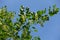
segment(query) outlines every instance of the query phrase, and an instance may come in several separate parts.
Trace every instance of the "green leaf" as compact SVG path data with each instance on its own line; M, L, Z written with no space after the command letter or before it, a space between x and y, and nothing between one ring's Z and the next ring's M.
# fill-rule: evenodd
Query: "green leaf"
M54 14L51 10L49 13L50 16L53 16Z
M37 28L36 30L35 28L34 32L38 32Z
M49 21L49 16L47 15L45 15L40 18L44 21Z
M41 11L37 11L37 14L41 16L43 13L42 9Z
M38 16L42 16L45 12L46 14L46 8L43 10L38 10L37 12Z
M26 7L26 13L29 13L29 9L30 8Z
M36 36L35 38L34 36L34 40L42 40L40 38Z
M59 12L59 8L56 8L56 5L53 5L53 9L52 11L50 6L49 9L49 15L52 16L53 16Z

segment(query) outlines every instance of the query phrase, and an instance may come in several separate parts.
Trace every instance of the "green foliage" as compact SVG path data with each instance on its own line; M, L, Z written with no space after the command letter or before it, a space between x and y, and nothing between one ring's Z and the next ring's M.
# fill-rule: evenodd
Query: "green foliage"
M59 8L56 8L56 5L53 5L53 9L51 11L51 7L49 7L49 15L52 16L58 13L59 12Z
M18 15L19 16L17 21L16 22L12 22L12 20L15 16L15 13L10 11L7 11L7 7L6 6L1 8L0 9L0 40L5 40L9 38L12 38L14 40L42 40L38 37L34 37L36 38L32 39L33 38L32 35L30 34L31 32L30 28L31 26L31 24L38 23L42 26L43 26L43 23L47 21L49 21L49 17L54 15L58 13L59 12L59 8L56 8L55 4L53 7L53 9L50 8L52 7L49 7L48 14L46 14L46 8L43 10L39 10L35 13L36 12L31 12L29 8L28 7L24 8L24 6L22 6L20 7L20 11ZM35 29L37 28L33 27L32 27L36 33L37 32L39 31ZM22 34L20 35L18 35L19 30ZM17 18L16 17L16 19L17 19Z
M33 40L42 40L40 38L36 36L36 38L35 36Z

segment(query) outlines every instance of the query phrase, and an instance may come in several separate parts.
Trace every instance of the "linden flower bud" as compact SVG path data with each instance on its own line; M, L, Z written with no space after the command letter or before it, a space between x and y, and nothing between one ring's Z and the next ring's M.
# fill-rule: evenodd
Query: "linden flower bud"
M3 25L2 28L4 31L8 31L9 27L7 25Z
M16 32L17 32L17 30L13 30Z
M22 4L20 10L23 11L24 11L24 6Z
M23 23L25 20L25 16L23 15L21 15Z
M0 20L0 25L2 25L2 22Z
M35 15L35 20L38 20L38 16L36 12Z
M21 8L20 10L22 11L25 10Z
M7 12L6 11L6 8L3 8L3 13Z

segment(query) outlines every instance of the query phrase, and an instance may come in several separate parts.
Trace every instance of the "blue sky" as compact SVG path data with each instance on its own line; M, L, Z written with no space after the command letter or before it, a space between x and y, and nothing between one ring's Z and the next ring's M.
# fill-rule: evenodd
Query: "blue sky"
M18 14L20 6L23 5L26 7L29 7L31 11L35 11L36 13L37 10L41 10L45 8L49 9L48 8L48 7L54 5L52 4L56 4L56 5L59 9L60 7L59 3L60 5L60 0L0 0L0 7L5 6L3 5L7 5L8 10L11 11L16 11ZM38 28L38 33L34 33L31 35L36 35L40 36L41 40L60 40L60 11L58 14L53 16L54 17L50 17L50 20L44 24L44 27L41 27L38 25L35 26Z

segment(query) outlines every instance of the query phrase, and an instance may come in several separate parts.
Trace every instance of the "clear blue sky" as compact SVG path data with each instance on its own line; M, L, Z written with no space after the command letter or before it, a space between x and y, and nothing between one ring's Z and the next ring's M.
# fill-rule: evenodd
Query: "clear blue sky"
M35 11L35 13L38 9L39 10L46 8L48 9L48 7L53 5L54 4L58 5L56 6L60 8L60 0L0 0L0 7L5 6L3 5L7 5L9 11L16 11L18 13L20 6L23 5L26 7L29 7L31 11ZM38 29L38 33L33 33L33 35L39 35L41 39L42 40L60 40L60 11L58 14L52 17L51 17L49 21L45 23L43 28L38 25L36 25Z

